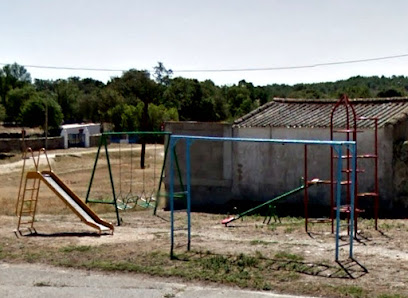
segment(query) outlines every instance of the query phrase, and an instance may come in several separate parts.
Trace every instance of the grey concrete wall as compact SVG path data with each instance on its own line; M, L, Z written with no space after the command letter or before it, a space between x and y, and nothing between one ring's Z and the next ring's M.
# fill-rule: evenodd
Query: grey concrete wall
M195 205L200 206L222 205L232 201L240 200L247 201L265 201L291 190L301 185L301 179L304 175L304 145L283 144L274 144L217 142L204 142L194 142L191 148L192 180L192 194ZM408 206L408 181L406 185L406 196L402 200L396 196L395 180L397 176L408 177L408 142L405 167L399 167L399 172L395 170L394 141L395 137L408 139L408 130L403 127L394 129L392 125L378 130L378 171L381 213L388 216L394 209ZM166 129L176 134L216 136L230 136L242 138L260 138L314 140L330 140L330 134L329 129L289 128L237 128L231 129L230 125L211 123L177 123L167 123ZM308 169L307 174L309 180L316 178L330 180L330 146L320 145L307 145ZM374 159L358 159L358 169L364 169L363 173L358 173L358 192L374 192ZM330 185L323 184L309 188L309 207L328 211L330 204ZM374 154L374 129L360 130L357 136L357 154ZM295 213L303 214L303 191L285 199L281 204L290 206ZM184 178L185 176L185 144L179 143L177 149ZM360 206L367 210L367 214L371 216L374 206L373 198L360 199ZM345 134L336 134L335 138L339 140L345 140ZM342 167L347 168L347 163L344 159ZM343 194L343 204L347 196ZM405 171L402 176L401 169ZM345 173L342 179L346 179Z
M0 152L15 152L24 150L23 142L21 138L4 138L0 140ZM45 138L25 138L25 148L30 147L34 150L38 150L45 147ZM47 142L47 146L48 150L60 149L64 149L64 142L63 137L48 137ZM100 135L90 135L90 147L97 147L99 144Z
M235 158L233 172L234 193L238 196L255 198L263 200L283 193L298 186L300 177L304 176L304 145L263 145L239 143L234 149ZM395 206L395 190L393 184L393 136L391 128L378 130L378 173L380 200L380 207L387 215ZM242 128L234 130L234 136L241 137L257 137L282 139L330 140L330 134L328 129L316 129L299 128L295 129L283 128ZM330 146L309 145L307 150L308 164L308 179L317 178L324 180L330 180ZM358 174L358 192L373 192L375 180L375 161L371 158L358 158L358 168L365 171ZM375 154L375 142L374 129L360 130L357 136L357 155ZM309 189L310 206L320 206L324 208L330 206L330 185L319 185ZM371 215L374 207L373 197L360 199L359 205ZM303 198L301 193L285 200L285 203L293 204L299 208L304 208L301 204ZM345 140L345 135L336 134L334 139ZM343 168L347 168L347 161L343 160ZM344 204L346 198L344 189L342 199ZM343 174L343 179L346 180L346 174Z
M270 144L248 143L235 143L233 151L234 160L233 171L233 193L238 197L251 200L264 201L285 193L301 185L301 180L305 174L304 170L305 146L300 144ZM316 129L312 130L301 128L297 129L275 128L240 128L233 131L234 137L247 138L264 138L310 140L326 140L324 136L328 130ZM309 180L313 178L330 179L330 148L326 146L307 146L308 168L307 174ZM309 206L322 206L327 209L330 205L329 185L319 185L309 189L310 199ZM291 205L295 214L303 214L303 191L284 199L279 205Z
M13 152L20 151L24 150L24 147L22 139L0 139L0 152ZM25 147L30 147L34 150L38 150L45 147L45 138L26 138L25 141ZM47 149L60 149L64 148L63 139L62 137L49 137L47 140Z
M95 147L99 146L99 142L101 134L96 134L94 135L90 135L90 147Z
M191 193L193 200L193 207L198 206L206 206L221 205L228 201L231 197L230 192L232 182L231 177L231 144L226 142L194 141L190 147L191 161ZM182 135L205 136L226 137L231 136L231 126L227 124L216 123L178 122L169 122L165 124L165 130L170 131L174 134ZM180 141L175 145L184 184L186 180L185 159L186 148L185 142ZM165 183L167 190L169 183L169 168L167 162ZM181 190L178 186L178 176L175 180L177 190Z
M391 201L387 201L387 205L391 205L393 210L397 210L402 212L401 216L406 216L406 211L408 211L408 128L406 123L400 123L393 126L389 126L386 128L388 132L387 136L390 140L389 142L393 144L392 151L392 157L388 165L389 170L388 175L392 177L392 183L394 194Z

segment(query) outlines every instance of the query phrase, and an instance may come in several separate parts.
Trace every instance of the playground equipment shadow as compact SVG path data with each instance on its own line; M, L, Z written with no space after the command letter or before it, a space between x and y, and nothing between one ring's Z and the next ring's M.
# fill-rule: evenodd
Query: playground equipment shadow
M387 220L381 223L383 233L379 233L371 228L372 222L363 220L361 225L363 229L355 246L355 260L349 260L345 254L339 263L333 262L334 241L327 225L314 226L314 238L309 237L304 231L301 219L291 218L282 218L282 224L263 225L260 216L247 216L233 228L220 225L223 215L192 213L193 225L192 251L185 252L185 235L181 230L176 238L178 245L174 261L169 259L169 231L168 212L159 211L160 218L151 214L151 210L138 212L130 211L122 212L123 224L115 229L115 234L100 236L90 232L90 228L83 224L73 215L53 215L39 214L37 218L38 236L16 238L12 232L16 220L9 216L0 216L0 259L2 263L17 263L21 262L40 263L99 271L123 271L135 273L144 273L162 278L169 277L198 281L213 285L213 283L284 293L331 297L402 297L408 295L408 288L406 278L408 256L406 252L407 246L403 240L408 234L408 226L407 222ZM114 219L114 212L103 214L106 219ZM385 294L398 296L380 296ZM343 234L345 240L349 239Z

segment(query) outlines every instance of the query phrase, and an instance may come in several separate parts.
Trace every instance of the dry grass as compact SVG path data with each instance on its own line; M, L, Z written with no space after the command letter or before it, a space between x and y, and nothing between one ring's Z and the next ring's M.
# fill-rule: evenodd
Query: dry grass
M152 216L152 210L140 211L130 210L120 213L124 224L116 229L114 235L100 236L73 216L64 204L45 188L41 192L36 225L38 235L29 237L16 237L14 233L16 218L12 216L21 172L1 173L1 175L0 256L1 262L32 262L104 271L124 271L212 283L220 283L255 289L286 293L330 297L408 297L408 255L407 251L408 223L403 220L380 220L380 231L373 230L373 220L361 220L360 225L361 232L355 244L354 255L358 262L347 259L347 237L342 237L341 263L334 262L334 240L328 225L311 225L312 235L307 235L304 231L302 218L284 218L281 223L274 223L268 226L262 224L262 216L253 216L237 221L227 228L219 224L224 215L196 213L192 214L192 251L186 252L186 236L184 231L178 231L175 238L176 244L175 259L169 259L169 212L160 211L158 217ZM66 155L56 157L53 163L53 169L81 198L85 197L96 153L75 153L71 151ZM100 161L92 196L110 197L111 193L106 162ZM112 206L92 205L93 209L108 221L116 222ZM118 177L117 167L119 152L112 154L114 176ZM145 173L145 181L153 181L154 166L150 166ZM185 225L185 213L176 213L177 225ZM142 173L137 174L137 163L133 163L136 179L143 179ZM129 174L123 174L123 181L131 181ZM160 167L161 159L156 159L156 169ZM122 188L130 187L129 182L123 182ZM152 160L152 148L150 148L148 161ZM129 170L131 166L129 162L122 168ZM140 191L140 186L135 183L131 186ZM126 154L128 162L131 155L124 151L122 157Z

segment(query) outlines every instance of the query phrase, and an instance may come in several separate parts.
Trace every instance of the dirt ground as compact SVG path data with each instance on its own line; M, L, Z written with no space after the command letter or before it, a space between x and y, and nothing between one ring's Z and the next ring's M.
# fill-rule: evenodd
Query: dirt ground
M380 297L408 297L408 222L403 219L395 220L379 219L379 231L376 231L372 220L360 220L359 225L359 232L354 243L354 260L347 259L349 251L347 231L343 232L341 237L340 262L335 263L335 241L328 224L316 224L311 227L311 233L305 233L303 219L295 218L284 218L281 224L263 225L263 217L253 216L238 220L226 227L220 223L227 215L217 214L192 213L192 233L191 248L196 251L210 251L217 254L225 255L245 253L251 255L262 254L263 257L272 259L281 253L301 256L302 266L313 270L301 270L299 283L308 284L328 284L334 287L353 286L368 289L373 296L384 294ZM122 225L116 228L113 235L97 236L91 228L81 223L53 193L45 189L41 190L35 226L39 237L16 237L15 232L17 219L14 214L21 174L21 156L17 156L7 162L3 161L0 165L0 207L0 243L13 246L24 245L33 245L43 247L63 247L75 245L100 246L106 244L123 244L117 253L130 255L135 251L150 251L155 250L170 251L169 225L169 213L160 209L157 216L153 216L151 209L140 211L131 210L121 211ZM162 149L152 145L148 147L147 172L137 172L137 150L116 147L112 152L114 176L122 175L122 193L127 193L129 189L142 191L143 185L128 184L133 180L144 181L145 193L149 193L147 185L156 185L163 156ZM73 189L81 198L85 198L95 158L95 148L87 150L80 149L74 150L49 152L52 167L55 173ZM102 158L98 165L93 187L91 192L93 197L108 198L111 193L106 163ZM112 206L98 204L91 207L103 218L114 223L116 219ZM186 251L186 235L184 230L176 233L176 252ZM185 213L176 213L176 224L185 225ZM115 172L119 165L124 169L135 170L137 174L121 173ZM127 157L127 164L123 163L119 164L119 157ZM135 158L133 163L129 162L131 156ZM293 293L289 287L287 293Z

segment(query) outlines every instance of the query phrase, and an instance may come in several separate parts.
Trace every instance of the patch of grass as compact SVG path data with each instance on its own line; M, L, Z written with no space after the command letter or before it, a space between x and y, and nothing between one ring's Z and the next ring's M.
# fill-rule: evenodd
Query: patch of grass
M275 256L276 259L281 259L295 261L302 261L304 260L303 256L297 255L298 254L293 254L282 251L275 254Z
M259 263L259 258L257 257L249 256L241 253L237 258L236 264L240 267L254 267L258 265Z
M292 226L289 226L285 228L284 233L290 234L290 233L294 232L296 228Z
M379 225L379 229L381 230L388 231L394 228L394 225L389 223L384 222L380 224Z
M380 295L376 297L380 298L403 298L404 296L397 294L380 294Z
M296 272L283 272L277 276L278 281L281 282L291 282L299 279L300 278L300 274Z
M253 214L248 217L255 221L259 221L259 220L263 219L264 216L258 213L257 214Z
M86 252L90 251L92 247L90 246L81 246L69 245L71 246L66 246L61 248L60 251L65 253L76 252Z
M83 269L147 274L159 277L177 277L187 281L199 281L230 285L259 290L270 290L301 295L314 295L326 297L368 297L371 289L363 287L340 286L324 285L320 282L303 284L302 275L315 275L313 271L322 270L321 263L333 263L327 260L322 260L318 264L308 263L301 254L290 253L283 250L275 253L271 259L269 250L264 256L261 252L234 254L218 254L208 250L177 253L174 259L170 259L166 248L151 251L142 247L129 253L120 253L130 251L121 244L103 244L96 247L92 246L70 245L59 248L52 245L48 246L38 246L36 241L29 240L12 244L0 241L0 254L6 262L34 262ZM37 282L36 287L49 286L46 282ZM399 298L399 295L383 295L382 298ZM252 245L264 244L263 241L254 240Z
M220 255L216 255L208 258L205 258L200 262L203 269L211 270L216 272L223 271L228 274L231 270L230 271L231 262L225 257Z
M251 243L249 244L254 245L267 245L271 243L266 241L260 240L253 240L249 242Z
M24 261L25 261L29 263L34 263L39 262L42 258L42 257L40 253L32 252L28 252L22 257L24 257Z
M357 286L353 286L343 285L334 288L342 295L349 297L359 298L360 297L367 297L368 292L367 294L366 291L362 288Z

